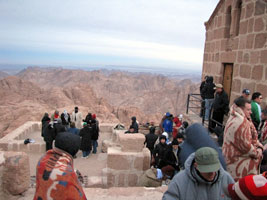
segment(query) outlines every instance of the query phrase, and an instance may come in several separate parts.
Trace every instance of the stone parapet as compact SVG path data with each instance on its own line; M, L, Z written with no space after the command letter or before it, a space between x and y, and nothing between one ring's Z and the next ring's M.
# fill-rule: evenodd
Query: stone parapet
M119 142L121 146L123 152L139 152L143 150L144 146L145 137L144 135L139 133L131 134L120 133L118 134L119 140Z
M2 197L6 199L8 199L12 196L21 194L28 190L30 183L30 169L29 158L27 154L23 152L6 152L0 151L0 197Z
M106 168L107 186L110 187L123 187L136 186L140 178L144 172L146 170L150 168L150 153L148 149L143 147L142 151L138 151L134 152L124 151L120 148L110 147L109 149L108 147L107 169ZM132 135L136 135L138 134L134 134Z

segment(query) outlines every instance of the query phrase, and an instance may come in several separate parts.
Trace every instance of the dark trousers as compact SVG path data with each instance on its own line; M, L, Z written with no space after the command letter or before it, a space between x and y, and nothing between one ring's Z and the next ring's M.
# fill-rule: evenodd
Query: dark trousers
M51 148L52 150L53 142L54 141L49 141L47 142L46 140L46 151L50 150Z
M205 108L205 102L206 101L202 100L201 104L200 117L203 117Z
M97 140L92 140L93 152L95 155L97 152L98 143Z
M213 111L212 116L212 120L210 120L209 124L209 128L210 132L214 132L214 127L215 129L216 125L218 126L222 126L220 125L223 124L224 114L224 112L218 111ZM217 124L217 122L221 123L219 124ZM213 121L214 120L216 121Z

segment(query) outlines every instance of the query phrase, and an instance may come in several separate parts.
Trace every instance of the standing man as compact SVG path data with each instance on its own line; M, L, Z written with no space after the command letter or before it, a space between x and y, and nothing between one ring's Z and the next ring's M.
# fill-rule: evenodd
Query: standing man
M150 126L149 133L150 134L145 135L145 140L144 144L146 144L146 147L150 150L151 156L152 159L152 155L154 148L155 142L157 141L158 137L159 136L155 135L155 128L153 125L151 128Z
M221 165L218 157L218 153L215 149L208 147L202 147L195 152L191 154L188 158L185 163L185 170L180 172L173 178L171 182L168 186L168 190L164 194L162 200L178 200L176 199L184 200L188 199L192 200L194 199L209 200L231 200L227 196L227 189L228 185L234 183L234 181L230 175L225 171Z
M262 159L262 155L263 147L258 140L258 135L256 130L250 118L251 110L251 105L249 101L242 97L235 99L235 100L230 112L230 116L226 124L224 135L224 140L222 148L223 153L227 166L227 170L232 176L236 181L245 176L251 174L259 174L259 165Z
M201 104L200 117L203 117L205 106L205 95L202 90L203 90L204 87L206 83L206 81L208 77L209 76L205 76L204 80L201 82L200 89L200 95L202 99Z
M78 106L77 108L76 106L71 116L71 121L75 123L75 127L79 129L83 128L82 127L82 114L83 113L79 112Z
M251 116L252 121L256 129L257 130L258 130L260 122L261 122L261 109L260 105L262 101L262 94L258 92L256 92L252 94L251 111L252 111Z
M57 135L55 142L55 148L48 151L46 153L39 161L37 165L36 176L36 189L34 197L34 200L44 200L48 199L59 200L68 200L72 199L79 200L86 200L86 196L74 170L73 162L73 158L78 151L80 146L80 137L76 135L66 132L62 132Z
M206 82L202 90L203 96L204 94L205 104L205 114L204 118L205 120L209 120L210 115L210 111L214 100L214 96L215 88L214 90L215 84L213 82L213 77L211 76L209 77L207 77Z
M166 118L163 123L162 127L163 127L164 132L167 132L168 133L168 137L169 141L172 141L172 137L173 127L172 115L168 112L166 114Z
M213 108L212 119L215 121L211 121L210 131L212 131L213 133L215 126L216 128L216 122L221 123L217 125L221 126L220 124L223 124L224 115L227 115L229 111L229 102L227 93L224 90L222 84L216 84L216 87L213 89L216 89L216 92L214 102L212 108Z

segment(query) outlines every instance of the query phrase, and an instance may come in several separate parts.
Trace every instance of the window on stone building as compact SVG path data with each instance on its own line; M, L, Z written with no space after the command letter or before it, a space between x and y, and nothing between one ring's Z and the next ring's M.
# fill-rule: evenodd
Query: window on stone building
M240 0L238 2L237 0L236 9L236 17L235 32L234 34L235 36L239 35L239 30L241 15L242 5L242 1Z
M225 28L225 38L230 38L230 31L232 18L231 17L231 7L230 5L227 9L226 13Z

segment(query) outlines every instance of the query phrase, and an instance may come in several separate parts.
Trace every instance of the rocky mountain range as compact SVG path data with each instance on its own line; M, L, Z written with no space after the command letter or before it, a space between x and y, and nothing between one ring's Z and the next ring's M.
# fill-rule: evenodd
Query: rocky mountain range
M163 114L168 111L174 114L179 114L185 112L187 94L198 90L199 84L194 83L189 79L182 80L178 79L171 79L165 76L143 73L128 73L120 71L113 71L109 73L99 70L94 71L72 70L60 68L51 68L29 67L19 73L15 76L10 76L0 80L0 94L2 98L0 100L1 109L0 114L0 137L13 130L27 121L32 120L40 121L44 112L53 113L56 108L62 113L65 108L70 114L73 110L74 106L78 106L82 112L84 117L89 112L96 113L100 122L106 122L123 123L128 126L129 125L131 116L136 116L139 122L143 123L153 121L157 123L160 121Z

